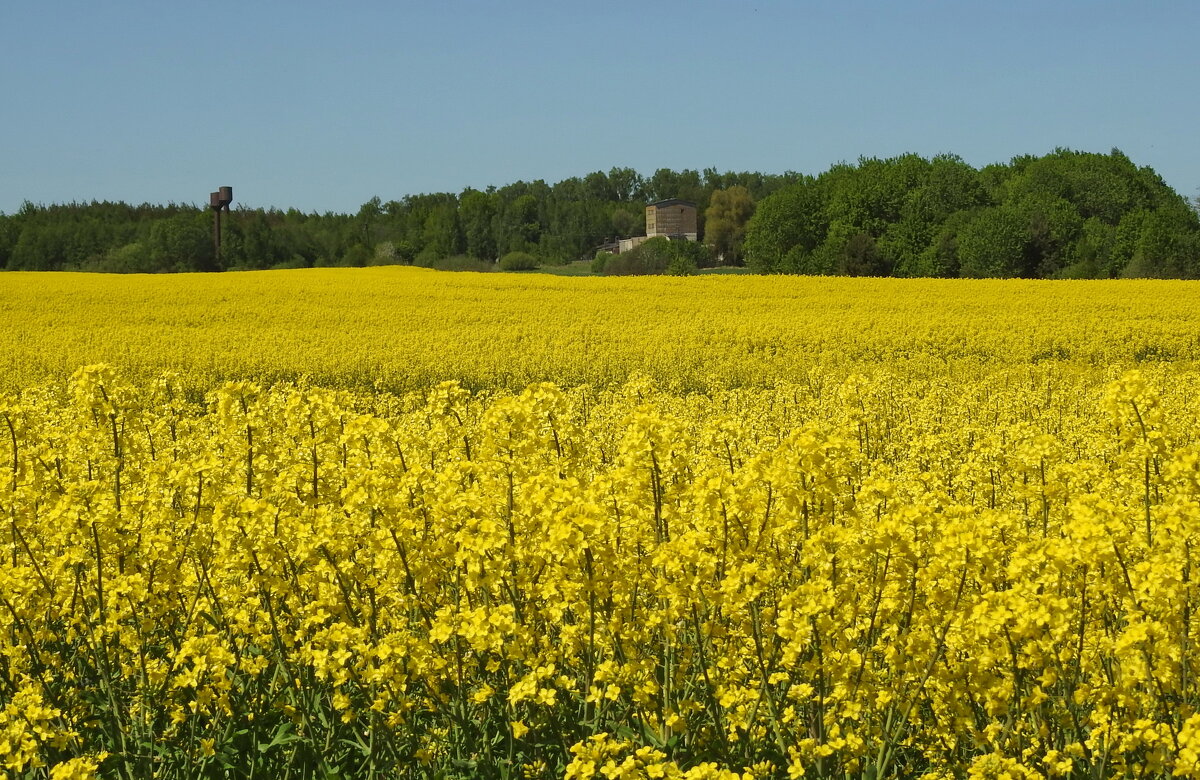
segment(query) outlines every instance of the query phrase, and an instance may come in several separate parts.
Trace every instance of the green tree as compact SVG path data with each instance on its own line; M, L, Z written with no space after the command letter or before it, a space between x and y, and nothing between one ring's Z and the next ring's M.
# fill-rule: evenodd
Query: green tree
M828 227L825 211L825 194L819 182L811 177L804 177L759 202L753 215L747 225L744 243L745 263L759 273L785 272L784 258L792 254L795 247L801 247L801 253L810 253L824 240Z
M352 214L240 209L225 219L222 259L212 255L210 211L195 206L110 203L24 204L16 214L0 216L0 266L11 269L174 270L295 267L352 261L385 262L433 262L466 253L487 263L509 251L526 251L550 263L593 255L597 247L615 237L643 235L645 200L679 197L696 202L705 239L728 259L739 257L738 223L745 225L739 252L747 266L762 272L811 273L890 273L901 276L999 275L1004 276L1192 276L1199 273L1196 206L1169 188L1151 168L1137 166L1118 150L1102 154L1059 149L1044 156L1025 155L977 170L950 154L927 159L912 154L836 165L818 176L659 169L648 180L629 167L564 179L553 186L539 180L464 192L412 194L385 203L374 197ZM747 198L756 208L749 218L735 206ZM703 267L711 259L706 255L678 261Z
M1017 277L1025 261L1026 245L1028 234L1026 217L1014 209L1007 207L992 207L978 212L958 230L956 237L961 276L981 278L986 277Z
M606 275L644 275L665 273L676 257L676 253L672 248L672 242L668 238L659 236L648 239L633 249L611 257L604 263L602 272Z
M1092 217L1084 221L1080 229L1080 233L1073 250L1073 261L1058 272L1059 278L1078 279L1100 278L1106 276L1116 239L1117 228L1096 217Z
M463 239L457 209L453 204L446 203L434 207L426 219L424 229L424 247L423 251L436 258L445 258L463 253Z
M597 254L592 263L593 272L609 275L641 275L654 274L689 275L710 263L710 254L703 244L685 240L672 240L662 236L648 239L630 251L615 255Z
M1140 226L1136 247L1132 257L1122 274L1131 277L1182 278L1200 278L1200 223L1195 212L1181 205L1174 208L1159 209L1146 215Z
M843 245L839 253L839 269L842 274L850 276L888 276L891 270L891 263L880 251L874 238L866 232L860 231L850 236Z
M903 198L898 220L887 227L879 239L880 251L894 262L893 274L904 276L944 276L957 274L957 261L949 259L952 240L942 236L946 225L953 215L978 209L990 204L987 192L976 170L954 155L940 155L931 159ZM931 263L930 249L941 259Z
M670 245L674 258L668 267L667 273L677 275L688 275L699 269L713 266L713 255L708 246L700 242L684 240L670 241Z
M743 261L743 246L747 224L753 215L755 207L753 199L746 187L739 185L734 185L726 189L714 191L710 197L709 205L705 212L705 241L719 261L732 265L741 265Z
M379 220L382 213L381 201L378 196L374 196L360 207L357 217L360 244L369 250L374 248L375 242L374 229Z
M602 202L609 202L619 200L618 193L605 173L599 171L588 174L583 180L584 198Z
M538 257L526 252L514 251L507 254L500 258L498 265L499 269L503 271L527 271L536 269L540 264Z
M283 235L272 222L268 214L260 210L240 210L236 211L236 219L228 219L224 228L225 236L222 247L226 267L261 269L269 268L293 255L280 245Z
M148 237L148 249L160 267L176 271L213 271L220 270L215 253L209 215L199 211L191 213L183 212L166 219L156 221L151 228Z
M1108 155L1080 152L1060 148L1040 158L1023 159L1018 172L1005 181L1001 194L1003 200L1012 202L1034 197L1046 199L1061 199L1069 203L1082 219L1097 218L1110 225L1117 225L1123 216L1133 210L1154 207L1156 198L1155 191L1163 186L1148 179L1123 153L1115 149Z
M493 260L497 257L498 251L494 228L496 213L495 200L494 196L474 189L467 189L460 195L458 212L465 244L465 251L469 256L483 260Z
M645 230L645 213L643 208L621 204L612 209L610 219L613 237L624 238L639 235L643 235Z
M15 218L0 214L0 268L7 268L14 247L20 235L18 223Z
M538 213L539 207L538 197L531 193L526 193L517 197L504 208L500 216L501 231L500 248L506 253L510 251L528 251L536 247L542 232L541 224Z
M10 270L36 271L41 270L62 270L66 258L65 245L62 231L58 225L42 220L24 224L10 256L8 266Z
M105 260L97 270L116 273L151 273L157 270L154 258L146 246L140 242L133 242L109 251Z
M907 268L907 276L952 278L959 276L961 264L958 255L958 244L957 233L954 228L945 228L922 253L915 265Z
M608 174L608 178L611 190L617 201L622 202L639 201L644 200L644 180L636 170L629 168L613 167Z
M1042 198L1032 197L1012 205L1025 219L1027 232L1022 261L1018 274L1030 278L1053 278L1065 267L1074 262L1074 251L1083 221L1074 206L1062 198Z
M922 252L915 266L908 268L905 275L910 276L953 278L960 276L961 266L959 255L958 232L977 215L977 211L962 210L954 213L943 223L931 242Z
M696 203L701 212L706 205L707 190L704 186L699 171L687 169L678 172L664 168L656 170L645 184L645 198L652 202L673 198L679 198Z
M836 270L831 261L826 255L809 249L804 244L796 244L783 257L780 264L775 270L781 273L796 274L813 276L834 274Z

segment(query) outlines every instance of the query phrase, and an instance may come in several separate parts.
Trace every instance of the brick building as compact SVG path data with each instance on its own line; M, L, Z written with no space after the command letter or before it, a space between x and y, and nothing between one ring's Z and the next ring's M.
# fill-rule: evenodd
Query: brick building
M681 199L673 198L652 203L646 207L646 237L664 236L674 239L684 239L694 241L698 240L697 208L695 204Z
M649 238L661 236L673 240L683 240L698 241L697 207L694 203L680 199L667 199L650 204L646 208L646 235L621 239L614 245L603 246L601 251L609 251L617 254L629 251L644 242Z

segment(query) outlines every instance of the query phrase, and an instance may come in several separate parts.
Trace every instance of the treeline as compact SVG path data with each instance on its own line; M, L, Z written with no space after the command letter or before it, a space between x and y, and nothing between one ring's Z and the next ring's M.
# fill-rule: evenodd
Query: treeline
M838 165L816 177L807 176L760 202L746 229L744 248L747 265L759 272L888 276L1075 278L1150 277L1200 278L1200 220L1195 209L1148 167L1137 167L1117 149L1106 155L1060 149L1043 157L1025 156L977 170L954 156L861 159L856 165Z
M623 238L645 234L645 204L673 196L697 202L701 224L713 192L742 187L753 199L762 198L801 178L800 174L720 173L714 169L674 171L662 168L647 178L629 168L615 168L549 184L540 180L481 190L413 195L385 202L376 196L353 214L345 214L236 208L223 219L222 256L215 256L211 211L192 205L163 206L100 202L44 206L27 203L14 215L0 215L0 266L12 270L83 270L121 272L157 272L410 263L446 267L484 267L511 253L526 253L547 264L592 258L598 246Z
M353 243L354 219L341 215L306 215L293 210L287 212L239 209L224 218L224 262L218 262L213 241L212 212L193 205L134 205L108 202L76 203L41 206L26 202L15 215L0 216L0 260L8 270L69 270L127 272L214 271L245 264L249 267L268 267L278 264L310 265L326 258L339 259Z
M1060 149L1042 157L1026 156L977 169L952 154L927 159L914 154L836 165L818 176L661 169L647 178L627 167L549 183L539 180L458 193L419 194L385 202L376 196L351 215L237 208L224 221L222 255L214 253L211 212L193 205L139 206L108 202L43 206L27 203L14 215L0 215L0 267L12 270L85 270L119 272L155 272L411 263L440 268L514 269L594 258L598 246L645 233L645 204L671 197L696 202L703 247L652 245L618 261L604 254L592 266L602 273L683 273L710 264L743 265L761 273L1051 278L1200 277L1200 220L1195 209L1148 167L1138 167L1117 149L1106 155Z

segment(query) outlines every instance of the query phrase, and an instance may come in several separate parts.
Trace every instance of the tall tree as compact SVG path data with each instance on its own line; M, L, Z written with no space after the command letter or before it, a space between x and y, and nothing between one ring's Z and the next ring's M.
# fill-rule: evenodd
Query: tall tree
M958 255L961 275L971 277L1010 277L1019 275L1025 260L1028 235L1026 216L1010 206L1000 206L982 210L959 230L957 235Z
M444 258L454 256L463 252L463 238L457 208L452 203L446 203L433 208L426 219L424 230L424 251L436 258Z
M155 222L150 231L148 242L150 252L158 261L161 267L179 271L219 271L208 215L198 211L191 213L181 213L167 219Z
M732 265L741 265L743 260L743 248L746 226L754 213L755 205L749 190L742 185L734 185L727 189L714 191L710 197L709 205L705 212L705 241L711 248L714 256L721 262Z
M644 200L644 180L636 170L629 168L613 167L608 174L609 183L617 200L622 202L639 201Z
M813 177L804 177L757 204L755 213L747 225L744 243L745 261L750 268L761 273L786 272L785 258L791 256L793 260L812 252L824 241L829 226L825 214L825 193L821 183Z
M371 250L375 244L374 228L382 213L381 198L374 196L360 207L357 217L360 234L360 244Z
M466 189L459 198L459 217L464 237L466 253L472 257L483 260L495 260L498 256L498 247L494 231L494 222L496 217L495 196L472 189Z
M528 192L517 197L505 207L500 216L502 252L506 253L514 251L528 251L535 248L541 236L542 231L539 216L539 201L535 195Z

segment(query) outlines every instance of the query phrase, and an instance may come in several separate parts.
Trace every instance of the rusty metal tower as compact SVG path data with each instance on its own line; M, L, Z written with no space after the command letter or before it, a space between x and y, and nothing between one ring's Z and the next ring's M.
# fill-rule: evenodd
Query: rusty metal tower
M229 206L233 199L231 186L222 186L215 192L210 193L210 207L214 213L214 221L213 234L215 258L219 265L221 257L221 212L229 212Z

